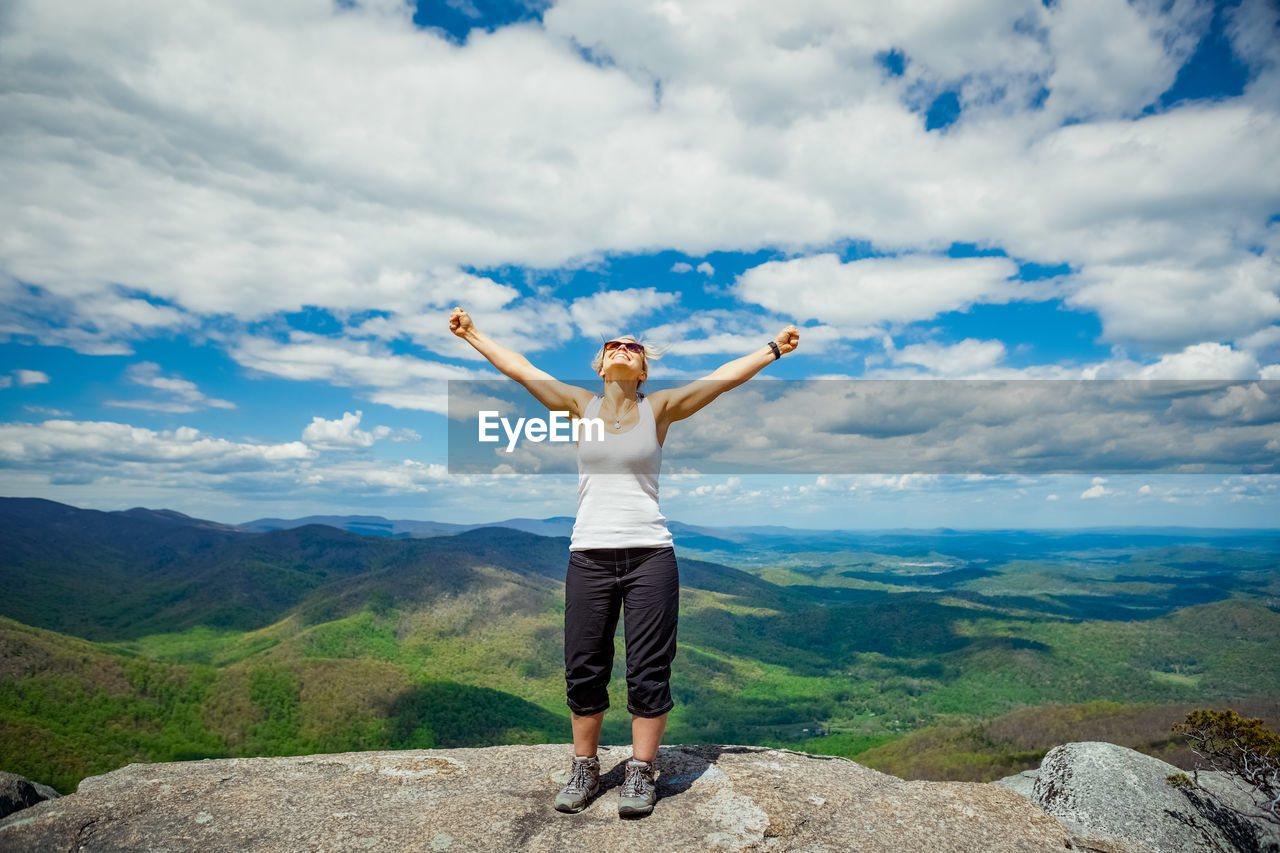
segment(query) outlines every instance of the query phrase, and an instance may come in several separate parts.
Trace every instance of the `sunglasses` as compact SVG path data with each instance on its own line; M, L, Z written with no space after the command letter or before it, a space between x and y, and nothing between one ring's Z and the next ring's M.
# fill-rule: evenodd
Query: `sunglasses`
M621 348L635 354L643 353L644 347L642 344L635 342L613 340L607 342L604 346L605 353L609 353L616 349Z

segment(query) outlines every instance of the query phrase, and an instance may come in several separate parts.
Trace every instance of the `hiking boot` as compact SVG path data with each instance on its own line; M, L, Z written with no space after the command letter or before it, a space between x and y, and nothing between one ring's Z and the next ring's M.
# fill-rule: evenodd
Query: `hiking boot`
M574 756L569 781L556 796L554 805L556 810L568 813L576 813L583 810L600 790L600 766L598 757L582 758Z
M644 762L633 758L627 762L625 769L625 777L621 787L618 811L620 816L639 816L651 813L656 799L655 769L652 762Z

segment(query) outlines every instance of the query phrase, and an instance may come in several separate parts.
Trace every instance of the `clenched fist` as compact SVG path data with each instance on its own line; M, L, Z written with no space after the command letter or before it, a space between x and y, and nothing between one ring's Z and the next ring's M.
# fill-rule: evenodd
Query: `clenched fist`
M449 319L449 327L451 332L460 337L464 336L468 331L474 328L473 321L467 312L459 307L455 307L452 312Z
M788 325L774 339L779 348L780 353L785 354L792 352L798 347L799 337L798 328L794 325Z

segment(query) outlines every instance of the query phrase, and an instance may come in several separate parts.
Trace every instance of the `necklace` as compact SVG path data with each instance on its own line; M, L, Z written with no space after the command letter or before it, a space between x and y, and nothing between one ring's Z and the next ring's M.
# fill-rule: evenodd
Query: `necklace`
M624 415L629 412L629 408L620 413L615 413L614 426L615 431L619 431L621 427L621 421Z

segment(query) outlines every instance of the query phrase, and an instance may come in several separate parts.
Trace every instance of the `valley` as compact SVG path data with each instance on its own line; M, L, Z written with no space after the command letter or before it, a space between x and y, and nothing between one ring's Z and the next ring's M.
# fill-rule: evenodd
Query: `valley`
M232 756L566 741L561 628L567 538L495 525L444 532L424 525L415 535L366 535L327 524L234 528L163 511L103 513L27 499L0 499L0 578L7 592L0 615L0 767L72 791L79 779L133 762ZM1192 708L1231 706L1275 724L1280 717L1280 540L1277 531L1163 530L1017 531L823 531L711 529L672 523L682 577L681 625L667 742L764 744L845 756L907 778L988 779L1030 767L1055 743L1097 736L1175 761L1182 755L1168 728ZM605 741L628 742L620 636ZM395 522L354 519L360 530L394 530ZM512 522L555 534L559 519Z

